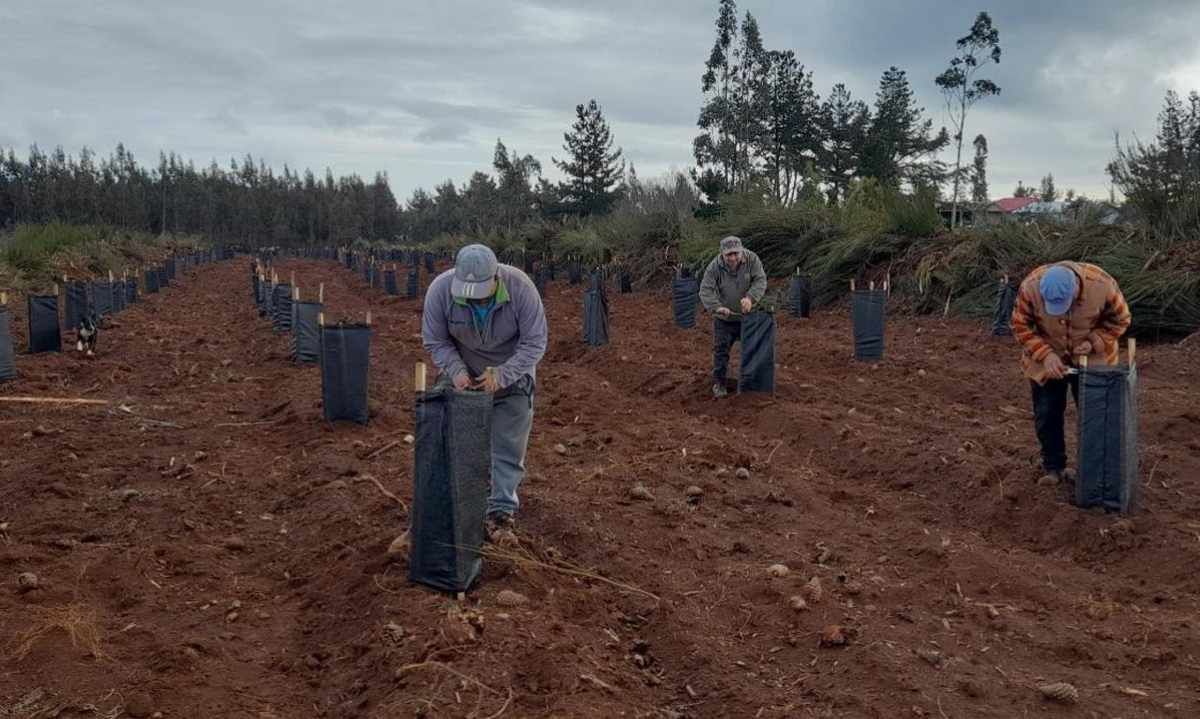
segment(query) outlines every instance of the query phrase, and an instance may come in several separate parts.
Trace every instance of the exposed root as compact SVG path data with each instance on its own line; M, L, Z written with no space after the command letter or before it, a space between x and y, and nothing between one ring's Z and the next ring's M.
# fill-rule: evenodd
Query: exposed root
M594 580L623 590L633 592L652 599L658 604L662 601L659 596L635 586L607 578L572 563L564 559L557 559L553 564L542 561L534 557L526 550L508 550L492 545L486 545L478 551L485 558L502 561L507 561L519 566L535 567L573 576Z

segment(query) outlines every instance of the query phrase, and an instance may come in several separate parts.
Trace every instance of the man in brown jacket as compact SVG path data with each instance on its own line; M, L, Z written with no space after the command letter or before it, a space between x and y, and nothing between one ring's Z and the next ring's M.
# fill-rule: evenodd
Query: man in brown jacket
M1066 477L1064 422L1068 387L1078 403L1078 375L1068 371L1082 357L1087 357L1090 365L1112 366L1118 363L1118 340L1130 326L1131 314L1116 281L1100 267L1085 263L1061 262L1036 268L1022 283L1012 316L1012 332L1023 348L1022 365L1025 375L1031 382L1036 431L1041 447L1042 463L1046 474L1039 482L1055 485Z

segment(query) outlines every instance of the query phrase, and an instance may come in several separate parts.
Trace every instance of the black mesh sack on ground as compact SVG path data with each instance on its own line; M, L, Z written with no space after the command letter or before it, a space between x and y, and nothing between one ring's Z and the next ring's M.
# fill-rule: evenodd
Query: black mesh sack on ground
M320 337L319 316L323 309L323 304L316 302L293 302L292 347L292 356L294 361L301 363L312 363L320 360Z
M856 360L872 362L881 360L884 352L884 337L887 293L881 290L855 290L852 297L853 334Z
M126 301L125 280L121 280L112 282L112 297L113 311L116 313L122 312L126 307Z
M741 334L741 361L738 388L739 392L773 392L775 385L775 343L776 325L774 316L771 312L755 311L743 316Z
M106 281L97 281L93 283L93 294L95 302L94 310L98 318L110 315L112 312L112 289L110 283Z
M1011 320L1017 295L1017 289L1007 281L1002 279L998 285L992 320L991 328L993 336L1012 336Z
M570 285L577 285L582 283L582 269L579 263L572 262L568 266L568 280Z
M272 328L277 333L287 333L291 331L292 308L292 286L287 283L276 284L272 292Z
M419 267L415 265L409 269L407 274L406 297L410 299L415 299L419 297L420 293Z
M620 293L625 294L632 293L632 280L628 271L622 270L619 276L619 289Z
M138 301L138 282L136 277L128 277L125 281L126 306L134 304Z
M145 271L144 285L145 293L150 294L157 293L159 289L159 277L157 272L153 269L149 269Z
M809 318L811 310L811 282L809 278L798 275L793 275L790 282L788 298L789 309L792 316L799 318Z
M169 284L170 278L165 267L160 267L156 270L158 277L158 285L160 290L168 288Z
M38 296L30 295L28 299L27 307L28 311L29 345L29 353L54 352L61 352L61 337L58 310L58 297L53 295L47 296Z
M16 378L15 354L11 331L11 321L12 315L8 310L6 306L0 305L0 382Z
M673 279L672 286L672 296L675 324L682 328L693 328L696 323L696 310L698 302L699 283L692 277L678 276Z
M590 282L590 288L585 292L583 304L583 333L585 342L592 346L601 346L609 343L609 312L608 299L602 275L598 273L593 273Z
M543 301L545 300L546 292L547 274L545 270L538 270L533 277L535 287Z
M167 259L164 263L164 268L168 281L176 279L176 262L174 257Z
M427 252L424 256L424 262L426 271L431 274L435 273L435 257L433 253Z
M89 312L87 285L81 281L68 282L65 288L65 301L64 316L66 329L73 330L79 328L81 318Z
M417 394L412 518L410 530L409 580L449 592L463 592L470 588L481 572L482 560L479 551L484 539L484 523L490 484L492 395L475 392L459 392L440 385L432 391Z
M363 424L369 421L368 396L368 371L371 328L366 325L337 325L322 327L320 340L323 412L326 421L348 420Z
M1120 367L1085 368L1079 375L1077 456L1077 472L1074 503L1080 507L1102 507L1106 510L1127 513L1136 509L1138 490L1138 423L1136 394L1138 382L1136 368Z
M395 270L384 270L384 288L387 294L394 296L399 295L398 285Z

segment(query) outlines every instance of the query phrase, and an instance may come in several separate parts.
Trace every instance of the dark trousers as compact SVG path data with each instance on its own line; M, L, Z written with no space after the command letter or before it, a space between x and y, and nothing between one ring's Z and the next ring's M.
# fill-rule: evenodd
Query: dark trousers
M1040 444L1043 468L1048 472L1062 472L1066 467L1066 456L1064 427L1068 387L1078 407L1078 375L1070 375L1063 379L1057 380L1047 380L1043 386L1031 381L1036 433Z
M714 317L713 336L713 375L714 383L725 384L730 352L734 343L740 341L742 325L740 321L728 321Z

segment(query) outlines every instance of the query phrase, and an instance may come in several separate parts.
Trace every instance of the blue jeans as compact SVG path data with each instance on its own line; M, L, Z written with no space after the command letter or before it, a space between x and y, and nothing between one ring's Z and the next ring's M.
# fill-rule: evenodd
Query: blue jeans
M534 399L535 381L526 375L515 384L497 393L494 397L491 435L492 455L492 473L491 492L488 504L488 513L498 512L515 513L519 506L518 489L525 475L525 458L534 415Z

